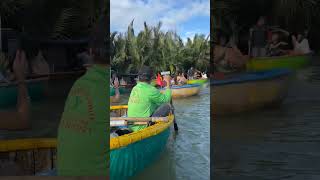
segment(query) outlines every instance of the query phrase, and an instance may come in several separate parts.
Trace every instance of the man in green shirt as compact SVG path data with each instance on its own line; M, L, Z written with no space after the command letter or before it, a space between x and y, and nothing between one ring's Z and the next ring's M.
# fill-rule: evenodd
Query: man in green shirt
M170 76L165 76L164 79L166 82L166 89L164 93L161 93L160 91L150 84L153 75L153 71L150 67L144 66L140 71L138 77L138 82L136 86L132 89L129 100L128 105L128 117L139 117L162 116L167 116L170 111L171 107L168 103L170 102L171 98L170 80ZM143 130L148 125L133 125L128 127L133 131Z
M108 82L110 78L109 68L107 54L104 39L108 33L106 16L99 23L89 45L89 55L94 59L94 64L88 67L86 74L77 80L73 86L66 101L65 107L63 112L58 131L57 160L57 172L59 176L108 176L109 172L109 113L109 89Z

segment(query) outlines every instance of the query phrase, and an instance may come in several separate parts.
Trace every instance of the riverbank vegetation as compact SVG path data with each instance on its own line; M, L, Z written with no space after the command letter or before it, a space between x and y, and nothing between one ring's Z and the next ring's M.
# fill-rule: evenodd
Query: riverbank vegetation
M213 15L214 29L223 31L232 36L240 48L246 51L249 30L256 22L259 16L266 16L268 25L277 26L289 32L300 32L305 30L309 30L309 41L312 49L316 50L320 49L320 34L318 33L320 30L320 0L245 0L247 1L239 0L231 0L227 1L223 0L216 0L213 4Z
M209 70L210 60L210 54L209 37L202 34L197 34L193 37L188 38L186 42L183 42L182 38L174 31L164 31L161 29L162 23L160 22L155 26L150 26L146 23L144 23L144 28L141 32L136 33L133 27L135 21L131 21L126 32L115 32L111 33L111 60L112 58L111 64L113 69L120 73L135 73L144 65L148 65L154 68L155 71L165 71L169 70L173 72L181 71L185 71L192 66L202 71Z

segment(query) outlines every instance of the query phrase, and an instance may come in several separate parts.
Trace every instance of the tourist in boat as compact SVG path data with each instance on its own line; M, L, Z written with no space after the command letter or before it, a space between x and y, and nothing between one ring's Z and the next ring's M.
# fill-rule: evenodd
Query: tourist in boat
M119 102L120 98L119 83L118 78L115 78L114 82L112 86L112 89L113 87L115 91L115 95L114 96L110 96L110 103L112 103Z
M256 25L252 28L250 30L249 49L249 56L256 57L262 57L266 56L266 47L268 40L268 30L266 26L265 19L265 17L261 16L258 20Z
M185 77L184 73L179 73L179 75L177 77L177 81L178 85L182 85L187 84L187 79Z
M41 50L39 50L37 56L33 59L31 63L32 73L38 75L48 75L50 73L50 69L48 64L45 59Z
M195 79L201 79L202 76L200 71L196 70L195 69L194 78Z
M129 98L128 105L128 117L146 117L155 116L153 117L167 116L171 110L171 107L169 103L171 99L171 91L170 87L171 77L167 75L163 77L166 84L166 89L163 94L155 87L150 84L153 74L154 74L151 68L147 66L143 66L140 70L138 74L138 81L136 86L132 90ZM133 131L138 131L143 129L147 127L147 125L132 125L128 128Z
M311 51L309 45L308 39L301 33L299 33L296 38L293 34L292 38L292 42L294 47L294 53L297 54L309 54Z
M224 35L225 34L219 31L217 32L218 40L215 46L214 47L214 56L213 60L214 66L214 71L217 71L222 68L226 68L227 64L226 60L225 59L225 55L227 47L226 48L228 40L228 36Z
M228 46L228 43L229 37L221 33L216 46L215 44L214 53L214 57L213 59L215 71L222 71L227 72L237 70L242 70L245 66L246 63L249 58L248 56L243 55L236 45L230 46Z
M128 83L124 80L123 76L120 81L120 85L122 86L126 86L127 84Z
M111 132L108 125L109 113L108 109L109 105L107 99L109 95L109 91L108 82L110 74L108 70L109 68L109 58L106 46L105 38L109 29L107 29L107 15L103 18L99 19L97 26L95 27L89 43L88 53L92 57L94 64L88 68L85 74L76 81L71 89L65 104L64 111L58 128L57 149L57 170L58 176L108 176L109 170L109 137L106 135Z
M202 79L207 79L208 78L206 73L204 71L202 74L201 72Z
M13 72L17 86L18 93L17 102L17 110L12 112L8 111L4 111L0 112L2 119L0 122L0 129L5 130L24 130L30 128L29 115L30 115L29 104L28 92L27 87L25 80L26 76L26 72L25 70L27 66L27 62L26 57L24 50L18 49L16 53L15 59L13 65Z
M177 85L177 76L173 76L172 78L171 76L171 84L173 85Z
M270 56L279 56L284 55L286 54L286 50L288 45L288 43L281 41L280 40L279 34L277 33L273 33L272 35L272 39L270 43L269 45L268 43L267 51L267 55Z
M192 80L194 77L194 68L192 67L188 70L187 74L187 78L190 80Z

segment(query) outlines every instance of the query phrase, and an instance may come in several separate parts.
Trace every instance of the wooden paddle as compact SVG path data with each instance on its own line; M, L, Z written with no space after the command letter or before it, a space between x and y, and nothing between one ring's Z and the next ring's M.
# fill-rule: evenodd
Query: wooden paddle
M144 118L126 117L111 117L110 126L112 127L127 126L128 124L128 123L136 125L147 125L150 121L153 122L160 122L158 121L167 122L170 120L166 117L148 117Z
M160 121L167 122L169 121L168 117L143 117L145 118L137 117L111 117L110 120L113 121L123 121L121 120L132 122L147 122L151 121L153 122Z
M175 116L174 117L174 130L177 131L178 131L178 127ZM173 111L172 113L174 114L174 108L172 101L172 97L170 103L172 107L172 111Z
M174 130L177 131L178 131L178 127L175 116L174 117ZM172 96L170 102L170 103L172 107L172 113L175 114L174 112L174 108L172 100ZM161 75L170 75L170 71L165 71L167 72L161 72Z

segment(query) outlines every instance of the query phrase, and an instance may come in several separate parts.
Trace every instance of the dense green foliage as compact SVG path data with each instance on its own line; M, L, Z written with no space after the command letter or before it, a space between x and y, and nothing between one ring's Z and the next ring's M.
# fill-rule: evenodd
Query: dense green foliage
M193 66L200 70L205 71L209 65L210 56L209 53L210 49L209 44L209 37L205 37L205 35L200 35L196 34L193 38L188 38L187 42L183 44L183 40L175 32L171 31L165 32L161 30L161 21L155 27L151 27L144 23L144 30L135 35L132 21L128 27L127 32L123 33L119 33L115 32L111 34L112 50L111 61L112 68L116 70L120 73L135 73L139 70L141 66L146 65L153 67L155 71L164 71L169 70L174 72L179 71L185 71L192 66Z
M90 29L105 5L106 0L66 0L62 1L44 0L1 0L0 5L0 13L2 20L2 26L8 28L12 28L21 32L22 31L35 38L58 39L69 39L87 36L90 31Z
M250 27L255 24L259 16L263 15L267 17L269 25L276 25L290 32L297 32L302 31L305 29L309 29L310 33L310 42L314 49L318 49L320 46L319 42L320 38L319 33L320 28L320 23L319 19L320 15L320 0L244 0L216 0L213 4L213 10L214 28L222 30L235 37L237 42L246 41L248 36L248 32ZM242 37L245 40L241 40Z

